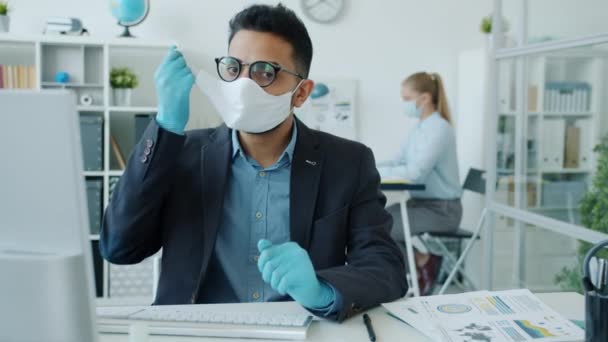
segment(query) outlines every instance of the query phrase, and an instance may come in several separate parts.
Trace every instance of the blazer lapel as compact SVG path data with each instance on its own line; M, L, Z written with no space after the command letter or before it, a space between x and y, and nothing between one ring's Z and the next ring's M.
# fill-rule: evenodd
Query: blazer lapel
M201 156L202 194L203 232L204 241L202 265L193 302L198 298L198 291L203 280L213 251L218 231L223 204L226 183L229 176L229 170L231 151L230 131L225 125L221 125L210 138L210 142L202 147Z
M323 154L314 132L297 119L298 135L292 163L290 186L290 228L291 240L298 243L303 249L308 250L310 241L310 232L312 227L319 187L320 178L323 165Z

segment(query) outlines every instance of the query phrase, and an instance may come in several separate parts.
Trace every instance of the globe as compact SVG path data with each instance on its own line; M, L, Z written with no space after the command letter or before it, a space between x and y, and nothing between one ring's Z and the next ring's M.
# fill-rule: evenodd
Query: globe
M134 37L130 34L129 28L137 25L144 21L149 12L149 0L110 0L111 12L115 19L118 20L118 24L124 27L124 30L120 37Z

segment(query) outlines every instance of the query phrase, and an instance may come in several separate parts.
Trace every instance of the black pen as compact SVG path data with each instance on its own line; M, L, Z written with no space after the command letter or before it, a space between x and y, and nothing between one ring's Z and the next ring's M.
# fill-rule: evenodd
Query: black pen
M376 337L372 324L370 317L369 318L368 314L364 314L363 316L363 320L365 325L368 332L369 338L371 342L375 342L376 341Z

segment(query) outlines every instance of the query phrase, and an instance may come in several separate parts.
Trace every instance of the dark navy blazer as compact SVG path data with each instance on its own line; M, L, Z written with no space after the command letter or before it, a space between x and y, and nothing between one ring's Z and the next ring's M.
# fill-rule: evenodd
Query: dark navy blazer
M116 187L104 216L100 240L100 250L104 258L115 264L136 264L163 248L161 271L155 305L233 302L238 301L228 282L221 286L223 273L212 260L219 223L232 149L231 130L224 125L216 128L190 131L183 136L163 130L153 120L130 157L124 174ZM343 304L334 319L341 321L364 310L403 297L407 289L403 256L389 234L393 219L384 208L386 199L379 190L380 181L372 151L364 145L310 129L298 121L298 135L293 159L290 187L290 238L307 250L319 277L334 286L342 294Z

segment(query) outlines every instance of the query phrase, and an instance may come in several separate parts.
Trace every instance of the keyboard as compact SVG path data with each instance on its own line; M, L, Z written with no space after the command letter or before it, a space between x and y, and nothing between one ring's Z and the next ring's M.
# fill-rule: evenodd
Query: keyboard
M135 323L142 323L147 325L149 333L153 335L178 336L244 338L295 340L302 340L306 339L308 328L314 318L308 313L299 307L279 305L283 303L266 303L262 304L230 304L159 306L119 307L97 307L98 330L102 333L116 333L123 334L128 333L131 326Z

